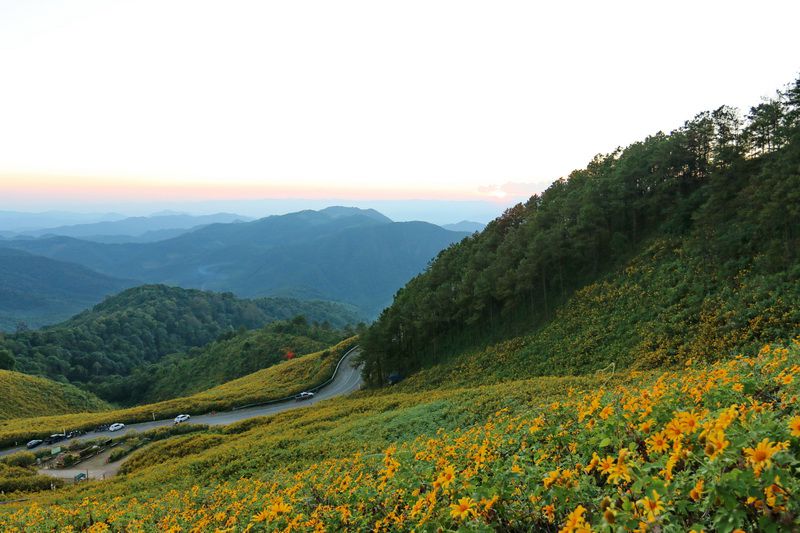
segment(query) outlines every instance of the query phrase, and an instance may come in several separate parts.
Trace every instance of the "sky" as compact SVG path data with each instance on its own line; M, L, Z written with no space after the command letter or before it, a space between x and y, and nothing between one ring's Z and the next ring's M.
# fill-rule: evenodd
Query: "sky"
M0 209L114 211L140 214L165 208L201 212L228 210L256 216L277 200L392 205L465 206L450 219L488 218L602 154L658 131L671 131L698 112L725 104L747 109L800 74L799 1L545 2L483 1L228 1L0 0Z

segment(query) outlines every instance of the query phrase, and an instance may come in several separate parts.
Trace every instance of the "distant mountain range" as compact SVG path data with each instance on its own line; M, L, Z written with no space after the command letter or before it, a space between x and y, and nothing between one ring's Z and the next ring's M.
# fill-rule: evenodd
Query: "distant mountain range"
M370 316L375 316L390 302L395 291L424 268L443 249L467 236L467 232L452 231L424 222L394 222L375 210L340 207L332 207L317 211L304 211L247 222L210 224L170 239L147 243L101 243L64 236L0 241L0 246L15 248L53 259L75 263L109 276L134 280L139 283L162 283L184 287L233 292L244 297L280 296L341 301L355 305Z
M79 213L60 211L53 211L34 213L11 211L0 211L0 233L16 234L26 231L50 227L69 225L121 220L127 216L117 213Z
M478 222L464 220L457 223L449 224L444 224L440 226L451 231L467 232L471 233L478 232L482 231L486 226L485 224Z
M150 242L172 238L191 230L210 224L219 223L228 223L250 221L251 218L235 214L225 213L198 216L178 213L165 213L146 217L129 217L118 220L104 221L44 228L14 232L4 232L6 237L25 237L64 236L107 243Z

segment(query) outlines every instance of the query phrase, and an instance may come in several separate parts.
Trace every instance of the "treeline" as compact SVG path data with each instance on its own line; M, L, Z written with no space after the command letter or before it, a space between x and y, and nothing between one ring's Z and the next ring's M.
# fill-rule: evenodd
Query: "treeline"
M4 349L13 354L16 370L95 388L103 384L111 376L128 376L137 368L156 362L166 355L205 345L240 328L253 329L274 321L290 319L297 315L304 315L309 321L336 327L358 320L358 315L343 306L327 302L302 302L288 299L268 298L256 300L241 300L228 293L216 293L156 285L150 285L127 290L61 324L36 331L24 331L0 337L0 352Z
M543 193L506 211L482 232L444 250L422 275L417 276L396 294L393 305L385 310L363 338L366 379L373 384L382 384L391 373L403 374L437 361L459 348L483 342L509 329L528 330L548 320L572 292L622 264L655 238L679 239L693 260L712 270L714 278L736 283L735 275L752 269L800 277L800 78L774 97L752 108L744 117L735 109L725 106L701 113L670 134L659 133L610 154L596 156L587 167L556 181Z
M113 376L100 383L92 383L91 388L98 396L123 405L152 403L197 393L295 357L319 351L336 344L353 334L350 328L344 330L334 329L327 324L310 323L301 315L289 321L278 321L255 330L240 329L221 335L217 340L202 347L194 347L185 352L167 355L155 363L137 367L127 376Z

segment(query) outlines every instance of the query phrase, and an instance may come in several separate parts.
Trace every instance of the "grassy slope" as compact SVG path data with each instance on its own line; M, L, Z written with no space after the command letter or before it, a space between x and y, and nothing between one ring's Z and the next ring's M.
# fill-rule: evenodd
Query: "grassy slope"
M180 413L201 414L216 410L226 410L232 407L290 396L324 381L330 377L341 355L354 344L355 339L349 339L329 349L292 359L194 395L131 408L104 412L29 418L0 421L0 446L21 442L33 437L51 433L56 429L94 428L98 425L119 422L130 423L152 419L154 413L157 419L169 419Z
M0 369L0 420L6 420L14 418L34 417L93 411L103 411L109 409L109 405L92 394L67 384L58 383L47 379Z
M618 368L631 367L642 369L670 367L689 359L711 360L747 351L778 338L787 330L792 335L800 334L800 308L775 295L796 293L798 273L786 272L767 274L745 271L738 276L735 284L719 279L689 257L677 241L661 240L653 243L611 275L578 291L556 314L554 318L529 334L463 353L414 374L400 386L407 391L439 387L456 387L495 382L527 376L581 374L614 365Z
M127 468L131 475L40 496L44 507L29 504L5 525L85 526L113 515L116 528L140 519L146 525L208 528L214 526L283 528L292 520L307 530L324 523L329 529L352 528L436 529L481 528L556 530L584 506L582 517L599 529L613 521L625 530L647 523L666 531L683 531L700 526L707 530L768 529L771 523L785 528L795 521L800 502L787 496L800 488L800 480L790 472L800 455L800 426L792 435L790 424L800 424L797 396L800 391L800 347L768 349L750 357L658 375L633 371L578 377L545 377L476 387L408 393L395 389L326 402L310 409L247 421L215 432L178 437L136 453ZM751 463L748 450L767 436L771 463ZM654 436L670 426L676 431L664 450L656 449ZM663 502L651 516L644 508L655 496ZM460 501L472 510L459 517L451 512ZM608 469L592 461L594 453L610 461ZM696 498L689 494L704 481Z

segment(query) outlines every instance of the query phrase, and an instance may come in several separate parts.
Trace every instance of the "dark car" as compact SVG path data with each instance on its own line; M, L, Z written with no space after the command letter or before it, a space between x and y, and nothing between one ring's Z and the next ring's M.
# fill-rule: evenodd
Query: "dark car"
M53 434L48 437L44 439L44 443L47 444L52 444L66 439L67 438L66 434L60 433L56 434Z
M30 441L26 444L27 449L32 449L42 444L44 440L39 439L35 439Z

